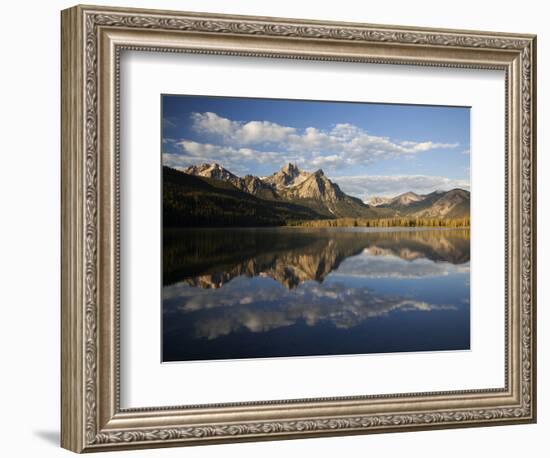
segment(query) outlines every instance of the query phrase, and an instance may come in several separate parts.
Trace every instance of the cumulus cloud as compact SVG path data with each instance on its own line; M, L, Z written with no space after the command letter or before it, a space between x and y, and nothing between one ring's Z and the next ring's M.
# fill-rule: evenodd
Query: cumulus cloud
M360 127L347 123L336 124L333 128L325 130L310 126L303 129L282 125L265 120L239 121L229 119L212 112L191 113L191 127L195 132L208 136L218 147L210 152L212 156L216 152L223 155L228 147L238 151L244 147L253 148L254 156L262 157L262 150L266 146L275 147L286 154L285 160L289 159L304 166L334 168L368 163L378 159L394 157L408 157L431 150L456 148L459 143L445 143L426 140L419 142L407 140L398 140L387 137L372 135ZM189 139L182 139L179 144L187 155L190 152L187 146L192 143ZM280 166L282 157L278 155L276 166ZM218 160L226 158L218 156Z
M272 143L284 141L290 135L296 133L296 128L284 126L268 121L258 121L240 122L221 117L215 113L209 112L205 113L192 113L191 118L193 127L196 131L220 136L224 142L242 145Z
M292 161L292 158L287 158L276 152L263 151L259 151L246 147L236 147L197 142L188 140L181 140L176 143L182 152L174 153L164 152L162 156L163 158L163 165L179 169L202 163L209 163L216 162L221 163L227 168L233 172L239 174L244 174L248 173L248 169L245 164L255 163L257 165L279 163L282 159L287 162Z
M342 176L335 179L343 191L347 193L363 199L367 199L376 196L385 196L392 197L405 192L411 191L421 194L426 194L438 190L449 190L455 188L460 188L469 190L470 185L469 180L456 179L440 176L414 175L370 176L365 175L363 176Z
M246 329L251 332L258 333L303 322L309 326L314 326L321 321L341 329L348 329L356 326L369 319L399 312L428 312L444 310L457 310L456 306L445 304L436 304L397 295L383 295L375 294L367 288L351 288L342 283L333 283L322 286L313 282L306 282L293 292L274 287L251 289L246 297L247 301L243 302L242 290L245 279L228 283L224 288L216 290L201 290L182 283L172 286L172 294L164 296L165 314L187 315L193 326L196 338L213 339ZM210 313L213 309L224 309L223 313Z

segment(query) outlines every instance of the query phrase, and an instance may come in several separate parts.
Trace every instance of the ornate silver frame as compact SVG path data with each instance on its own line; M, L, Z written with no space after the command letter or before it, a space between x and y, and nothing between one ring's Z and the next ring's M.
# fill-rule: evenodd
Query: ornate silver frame
M536 422L535 236L536 36L526 35L343 23L85 6L78 6L62 11L62 409L61 446L76 452L292 438ZM502 389L273 401L250 403L121 410L119 400L118 307L118 125L119 56L122 49L162 52L183 52L319 60L505 70L506 77L506 207L506 357L505 372L506 386Z

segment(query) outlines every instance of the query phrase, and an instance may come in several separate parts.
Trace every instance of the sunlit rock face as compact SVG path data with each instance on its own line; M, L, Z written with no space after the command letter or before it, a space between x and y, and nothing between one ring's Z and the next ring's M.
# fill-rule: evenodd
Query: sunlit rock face
M263 179L264 182L270 184L278 190L282 190L299 184L308 178L311 174L301 170L297 165L288 163L275 173Z

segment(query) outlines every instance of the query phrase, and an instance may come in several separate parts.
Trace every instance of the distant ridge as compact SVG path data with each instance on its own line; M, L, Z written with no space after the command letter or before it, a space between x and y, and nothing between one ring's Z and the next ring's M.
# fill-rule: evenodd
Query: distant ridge
M348 218L377 219L399 217L436 219L441 218L464 218L470 215L470 192L458 188L448 191L437 191L422 195L412 192L407 192L394 197L373 197L366 203L342 191L338 184L330 180L321 169L314 172L303 171L296 164L288 163L272 175L265 177L250 175L240 177L217 163L205 163L178 170L163 166L165 221L167 225L200 225L229 226L281 225L304 220Z
M329 218L340 217L359 217L370 218L377 217L379 213L374 210L360 200L344 193L337 184L332 182L321 169L311 173L301 170L297 165L289 163L273 174L264 178L248 175L242 179L218 164L206 164L192 166L182 170L187 174L215 179L228 182L232 184L239 189L264 199L289 202L310 208L316 212L319 217Z
M421 195L411 192L401 194L389 200L376 205L376 208L383 208L395 211L396 216L406 216L428 218L461 218L470 215L470 192L458 188L447 191L438 190L428 194Z

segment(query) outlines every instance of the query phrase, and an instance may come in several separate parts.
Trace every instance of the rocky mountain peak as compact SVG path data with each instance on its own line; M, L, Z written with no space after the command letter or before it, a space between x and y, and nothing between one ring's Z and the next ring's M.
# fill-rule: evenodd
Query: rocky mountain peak
M319 177L323 177L325 176L323 170L321 169L319 169L312 174Z
M378 206L387 204L391 202L392 198L388 197L386 197L374 196L364 203L376 207Z
M336 184L331 181L325 176L323 171L319 169L315 172L309 174L302 182L288 190L288 194L294 198L305 199L314 199L323 202L334 202L343 199L345 195Z
M422 201L423 200L425 196L422 196L417 194L413 192L408 192L401 194L394 198L391 202L393 204L404 206L408 206L416 202Z
M442 196L439 200L439 201L443 200L452 201L458 203L465 201L470 199L470 196L468 192L462 189L456 188L449 191L443 195Z
M196 166L191 166L187 167L184 171L185 173L193 175L226 180L232 178L238 178L228 170L221 166L220 164L216 163L208 164L210 163L204 163Z
M243 179L237 176L217 163L204 163L200 165L187 167L184 172L190 175L214 179L231 183L237 188L242 190L246 190L246 185Z
M279 190L294 186L302 182L310 176L310 174L299 169L299 168L296 164L288 163L279 170L270 176L264 179L265 182L271 185L275 188Z
M298 176L301 172L301 171L297 165L289 162L289 163L282 167L280 171L283 172L292 177L294 177Z

